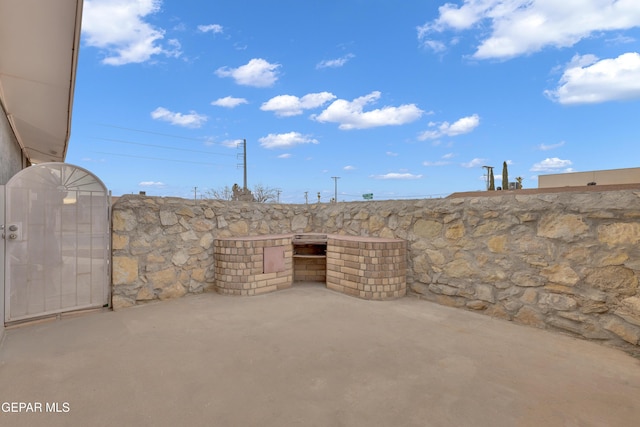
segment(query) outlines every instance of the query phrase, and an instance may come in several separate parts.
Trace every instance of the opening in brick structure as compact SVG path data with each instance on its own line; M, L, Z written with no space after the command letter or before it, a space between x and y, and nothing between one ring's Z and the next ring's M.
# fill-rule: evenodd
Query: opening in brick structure
M315 282L326 283L326 262L327 240L327 235L323 234L295 234L292 240L293 247L294 273L294 282Z

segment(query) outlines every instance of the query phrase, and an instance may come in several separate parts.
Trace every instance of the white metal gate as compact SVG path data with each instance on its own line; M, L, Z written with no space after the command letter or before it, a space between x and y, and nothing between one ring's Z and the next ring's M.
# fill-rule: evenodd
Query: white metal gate
M102 182L87 170L66 163L45 163L26 168L11 178L5 187L5 218L3 231L5 250L5 323L70 311L107 306L110 300L110 203L108 191Z

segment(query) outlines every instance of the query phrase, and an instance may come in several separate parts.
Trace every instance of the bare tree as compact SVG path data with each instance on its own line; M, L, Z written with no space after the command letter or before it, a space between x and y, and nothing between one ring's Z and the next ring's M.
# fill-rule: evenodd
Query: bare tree
M261 203L273 203L277 201L278 197L278 190L261 184L255 185L252 191L247 190L246 192L235 183L233 187L225 186L225 188L208 190L204 193L204 197L210 199L232 201L253 201Z
M273 203L277 202L278 196L278 189L262 185L263 184L256 184L253 189L254 201L262 203Z
M205 198L217 200L222 200L231 201L233 198L233 190L228 186L223 187L225 188L219 189L213 189L205 191L204 196Z

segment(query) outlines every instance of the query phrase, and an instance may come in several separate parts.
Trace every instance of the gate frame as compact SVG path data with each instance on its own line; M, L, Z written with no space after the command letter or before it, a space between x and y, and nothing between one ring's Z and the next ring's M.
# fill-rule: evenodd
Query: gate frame
M4 335L5 319L5 294L6 290L5 283L5 268L6 258L5 249L6 243L5 236L5 185L0 185L0 232L2 239L0 246L0 320L1 318L0 327L0 343L1 343Z
M10 178L6 185L0 185L0 231L2 235L2 242L0 246L0 335L0 341L4 334L4 328L9 325L32 321L40 318L57 317L65 313L102 308L112 308L112 244L111 240L112 216L112 207L111 192L100 178L85 168L65 162L47 162L30 166L21 170ZM5 237L7 206L7 193L6 189L14 178L23 173L32 167L50 166L51 165L71 167L85 173L91 177L104 189L106 201L106 228L105 232L106 252L105 260L106 288L106 293L104 297L105 304L99 305L78 306L53 312L48 312L18 319L8 319L10 311L10 288L6 274L7 253L6 249L7 241Z

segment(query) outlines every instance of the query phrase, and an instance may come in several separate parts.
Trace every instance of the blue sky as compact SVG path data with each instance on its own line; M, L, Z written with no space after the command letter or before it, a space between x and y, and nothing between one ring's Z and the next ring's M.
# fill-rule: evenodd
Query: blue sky
M239 141L247 140L248 187L259 185L279 189L282 203L304 203L306 191L310 202L331 200L337 181L339 201L363 200L362 194L373 193L375 200L438 197L454 192L486 189L483 166L493 166L500 186L502 165L507 160L511 180L520 175L525 188L537 187L538 174L639 167L640 152L640 2L632 0L471 0L449 2L429 0L269 0L85 0L71 136L66 161L92 170L115 195L145 191L148 195L190 197L244 182Z

